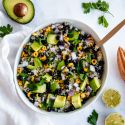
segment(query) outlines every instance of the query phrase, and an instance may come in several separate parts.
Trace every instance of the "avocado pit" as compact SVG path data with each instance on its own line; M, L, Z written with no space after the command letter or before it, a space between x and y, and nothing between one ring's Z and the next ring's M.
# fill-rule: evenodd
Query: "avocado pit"
M22 17L26 16L26 15L28 12L28 8L26 4L22 3L19 3L15 5L14 8L14 14L18 17Z

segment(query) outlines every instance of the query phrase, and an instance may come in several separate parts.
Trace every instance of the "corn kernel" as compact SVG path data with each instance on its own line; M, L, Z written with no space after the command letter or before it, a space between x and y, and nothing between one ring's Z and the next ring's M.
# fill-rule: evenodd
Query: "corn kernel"
M84 67L83 70L86 72L88 72L88 67Z
M46 46L42 46L41 50L43 51L43 52L47 50Z
M56 81L59 85L60 81L60 80L56 80Z
M65 60L66 59L66 55L63 54L63 60Z
M89 97L90 93L91 92L87 92L85 93L86 97Z
M68 68L66 66L63 70L64 73L68 72Z
M34 52L33 55L35 57L39 56L38 55L38 52Z
M43 62L44 61L46 60L46 56L45 55L40 58Z
M73 67L75 65L73 63L69 63L68 66L69 67Z
M59 80L59 84L60 82L62 85L63 81L64 80Z
M38 104L39 108L42 108L42 104L40 103Z
M96 59L92 59L92 64L95 65L97 64L97 60Z
M31 94L31 92L28 92L27 95L29 98Z
M82 50L82 46L78 46L77 49L78 51Z
M71 96L68 96L67 99L69 102L71 100Z
M79 84L81 82L80 79L76 79L76 83Z
M45 64L44 67L46 69L50 66L47 64Z
M34 81L34 76L32 76L31 79L31 81Z
M21 73L23 69L20 67L17 68L17 73Z
M47 33L51 31L51 27L50 26L46 28L46 31Z
M31 34L34 36L38 36L38 34L39 33L35 32Z
M82 99L86 97L85 93L81 93L80 95Z
M24 57L25 52L22 52L21 57Z
M64 37L64 41L67 42L69 41L69 37L65 36Z
M21 86L22 86L22 81L18 80L18 85Z
M88 45L89 47L93 46L93 43L91 42L90 41Z

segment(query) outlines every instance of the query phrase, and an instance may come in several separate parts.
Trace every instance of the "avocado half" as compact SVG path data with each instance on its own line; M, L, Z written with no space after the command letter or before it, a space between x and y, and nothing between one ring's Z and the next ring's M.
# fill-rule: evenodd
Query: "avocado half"
M24 24L29 23L34 17L35 13L35 9L33 3L29 0L4 0L2 1L3 5L3 6L9 17L13 20L19 23ZM16 9L16 14L15 12Z

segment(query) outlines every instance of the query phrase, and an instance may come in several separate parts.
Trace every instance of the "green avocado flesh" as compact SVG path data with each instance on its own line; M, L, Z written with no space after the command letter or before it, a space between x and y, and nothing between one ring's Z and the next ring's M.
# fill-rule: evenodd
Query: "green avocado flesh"
M57 95L57 96L54 103L54 107L57 108L61 108L65 106L66 98L65 96L61 96Z
M34 18L35 12L34 6L32 2L29 0L4 0L2 1L3 5L3 6L9 17L15 21L19 23L24 24L28 23ZM26 15L22 17L19 17L15 15L14 10L15 5L19 3L22 3L26 5L28 9L28 11Z

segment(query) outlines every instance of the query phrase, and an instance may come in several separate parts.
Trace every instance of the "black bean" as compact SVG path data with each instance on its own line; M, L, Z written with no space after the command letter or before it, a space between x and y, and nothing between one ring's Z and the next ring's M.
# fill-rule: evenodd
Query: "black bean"
M69 107L70 111L74 111L75 109L75 107L73 106L71 106Z
M75 46L72 44L71 43L69 49L73 51L73 50Z
M55 94L60 94L62 91L60 88L56 90L55 89Z
M47 110L49 112L53 111L52 110L51 107L48 107Z
M81 34L79 34L79 40L84 40L84 36Z
M57 34L56 39L59 40L60 38L59 34L58 36Z

